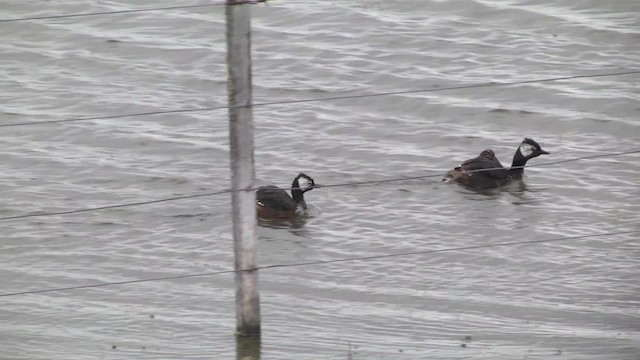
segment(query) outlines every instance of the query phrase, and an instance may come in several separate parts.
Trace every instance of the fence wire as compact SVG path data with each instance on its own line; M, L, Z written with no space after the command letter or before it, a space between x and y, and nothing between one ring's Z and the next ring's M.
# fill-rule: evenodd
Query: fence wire
M0 221L5 221L29 218L56 216L90 212L111 209L122 208L160 203L226 194L244 191L256 191L260 187L250 187L239 189L228 189L211 192L149 200L87 208L48 212L43 211L27 214L0 217ZM318 188L327 188L372 185L377 185L386 183L406 181L443 177L446 173L435 173L425 175L401 177L375 180L355 181L314 186ZM544 163L528 165L529 166L518 166L510 167L513 169L529 167L535 167L548 166L578 161L613 157L640 153L640 149L628 151L593 155ZM508 168L488 168L469 171L469 173L475 173L488 171L510 169ZM299 189L292 186L290 189Z
M10 18L0 19L0 23L21 22L27 21L60 19L97 16L101 16L121 14L139 13L161 11L177 10L192 9L205 8L217 6L265 3L269 0L245 0L247 1L236 0L232 1L220 2L215 3L201 4L181 5L149 8L135 9L104 11L85 13L51 15L25 17L19 18Z
M229 274L239 272L250 272L260 270L331 264L358 261L368 261L386 258L411 256L437 253L461 251L513 246L545 243L610 236L634 234L640 233L640 230L629 230L625 231L621 231L562 237L555 238L486 244L440 249L435 249L388 254L356 257L326 260L321 260L261 266L253 268L207 272L168 276L113 282L107 282L92 284L73 286L2 293L0 297L6 297L24 295L66 291L105 287L110 286L162 281Z
M329 97L301 99L297 100L288 100L252 103L250 106L254 108L258 107L278 105L296 104L354 99L387 96L437 92L480 88L510 86L580 79L629 75L640 74L640 70L626 70L614 72L592 74L574 75L558 77L507 82L492 82L435 88L428 88L364 94L345 95L341 95ZM0 128L7 127L64 123L116 119L129 117L148 116L167 114L188 113L210 111L244 107L247 105L240 106L222 106L204 107L185 109L161 110L124 114L93 116L51 120L19 122L0 124Z

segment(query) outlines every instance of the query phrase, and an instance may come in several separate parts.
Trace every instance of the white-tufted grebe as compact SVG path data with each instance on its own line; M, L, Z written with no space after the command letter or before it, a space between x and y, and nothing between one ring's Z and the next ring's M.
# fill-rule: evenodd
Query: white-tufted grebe
M289 196L285 190L271 185L259 187L256 195L256 207L258 216L265 218L290 218L302 214L307 208L304 198L304 193L311 190L316 186L314 180L304 173L300 173L293 181L291 187L291 196Z
M485 189L498 187L506 184L513 180L521 179L523 174L525 164L528 160L541 155L549 153L541 149L540 145L535 141L529 138L525 138L516 151L514 155L511 168L504 168L496 157L493 151L489 149L482 151L478 157L467 160L459 166L448 172L443 180L450 183L456 183L474 189Z

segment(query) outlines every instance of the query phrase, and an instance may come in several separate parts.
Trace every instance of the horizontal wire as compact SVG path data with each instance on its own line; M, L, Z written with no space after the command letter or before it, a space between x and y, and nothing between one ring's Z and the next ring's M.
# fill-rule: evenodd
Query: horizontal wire
M377 259L414 255L469 250L498 247L521 245L554 242L604 236L624 235L627 234L640 233L640 230L629 230L622 231L594 234L581 235L546 239L530 240L478 245L474 245L462 247L439 249L428 250L413 252L408 252L380 255L366 256L342 259L324 260L283 264L268 265L263 267L258 267L254 269L245 269L244 271L302 266L336 263L353 261L357 261Z
M537 164L518 166L513 166L508 168L500 167L489 168L465 171L467 173L477 173L498 170L518 169L523 168L546 166L572 162L583 160L587 160L606 157L612 157L631 154L640 153L640 149L614 153L601 154L555 161ZM318 188L363 185L374 184L414 180L418 180L442 176L445 174L440 173L434 174L417 176L405 177L382 180L372 180L355 182L335 183L337 184L321 185L317 186ZM301 189L292 187L291 189Z
M76 122L96 120L116 119L120 118L155 115L170 114L185 113L206 111L222 109L226 109L229 107L208 107L187 109L169 110L164 110L144 112L126 114L116 115L110 115L86 117L75 118L54 120L49 120L26 122L18 122L14 123L0 124L0 127L14 127L32 125L50 124L59 123Z
M386 96L420 93L427 93L456 90L479 88L508 86L548 82L577 79L640 74L640 70L630 70L617 72L586 75L577 75L549 78L498 83L493 82L437 88L408 90L391 92L384 92L367 94L347 95L319 98L314 98L253 103L250 107L258 107L276 105L307 103L326 101ZM183 113L208 111L237 108L245 107L246 105L239 106L224 106L204 107L187 109L163 110L115 115L95 116L53 120L49 120L0 124L0 127L15 127L20 126L75 122L98 120L115 119L128 117Z
M218 195L244 191L253 191L258 190L259 186L240 189L228 189L212 192L197 194L180 196L144 201L88 208L53 212L46 212L0 217L0 221L5 221L28 218L64 215L128 207L175 201L179 200ZM426 179L444 176L444 173L433 174L385 179L348 182L323 185L317 185L316 188L325 188L351 186L379 184L395 182ZM640 149L628 151L613 153L600 154L545 163L529 165L525 167L537 167L553 165L584 160L619 156L640 153ZM490 168L468 171L470 173L482 172L496 170L504 170L510 168ZM513 169L518 168L526 168L523 166L514 166ZM301 189L292 187L291 189Z
M234 192L231 190L223 190L221 191L173 197L152 200L121 204L103 206L90 208L53 212L48 212L2 217L1 216L0 221L19 219L34 217L61 215L80 213L119 208L152 204L187 199L211 196Z
M0 19L0 23L16 22L27 21L57 19L96 16L122 14L136 13L158 11L189 9L210 7L215 6L234 5L247 4L266 3L267 0L257 0L237 1L228 4L225 2L204 4L182 5L150 8L134 9L122 10L106 11L87 13L69 14L51 15L16 18Z
M530 240L477 245L440 249L436 249L388 254L356 257L328 260L322 260L301 262L282 264L276 264L244 269L209 272L148 278L114 282L108 282L93 284L45 289L6 293L0 294L0 297L5 297L22 295L35 294L83 289L149 282L182 279L217 275L241 272L249 272L259 270L307 266L359 261L427 254L471 250L499 247L555 242L589 238L606 236L610 236L640 233L640 230L630 230L626 231L622 231L572 236L547 239Z
M610 157L640 153L640 149L633 150L621 152L613 153L591 155L578 158L568 159L542 163L536 164L518 166L514 166L507 168L501 167L481 169L465 171L467 173L473 173L489 171L496 170L521 169L535 167L554 165L582 160L587 160L599 158Z

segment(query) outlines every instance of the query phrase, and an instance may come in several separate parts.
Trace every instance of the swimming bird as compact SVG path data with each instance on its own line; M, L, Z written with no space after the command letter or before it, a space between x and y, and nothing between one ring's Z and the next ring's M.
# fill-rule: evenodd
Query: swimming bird
M519 146L514 155L511 168L504 168L491 149L483 150L478 157L464 161L461 165L448 172L443 180L449 183L456 183L474 189L486 189L502 186L514 180L522 179L524 168L527 161L535 157L545 154L549 154L549 152L543 150L537 142L529 138L525 138Z
M303 214L307 207L304 197L304 193L311 190L316 186L314 180L304 173L299 173L294 179L291 186L291 196L288 195L286 191L273 185L264 186L257 188L256 207L258 216L265 218L289 218Z

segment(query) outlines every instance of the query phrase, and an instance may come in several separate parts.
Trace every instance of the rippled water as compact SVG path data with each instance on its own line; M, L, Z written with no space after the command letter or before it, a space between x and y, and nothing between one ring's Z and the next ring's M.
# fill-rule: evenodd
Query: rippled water
M640 359L640 246L635 235L619 235L532 245L501 247L262 271L263 359ZM492 81L512 81L636 69L640 61L640 4L636 1L564 1L289 0L253 7L255 102L454 86ZM490 146L506 164L524 135L536 139L551 155L533 160L531 164L639 148L640 131L639 74L522 85L259 107L255 108L257 176L261 182L287 186L300 170L324 184L441 173ZM429 250L638 229L640 157L636 154L526 169L524 184L482 195L441 183L438 178L370 186L324 188L307 193L313 216L290 226L260 226L259 251L261 265ZM24 22L1 23L0 123L225 105L226 79L223 6L207 8ZM220 190L229 186L226 110L44 125L0 128L3 150L0 216L98 206ZM233 276L223 275L0 298L0 359L234 359ZM233 265L228 195L76 214L1 222L0 271L2 293L231 269ZM4 0L3 17L129 9L128 1L59 1L42 3ZM138 0L135 7L172 5L176 2Z

